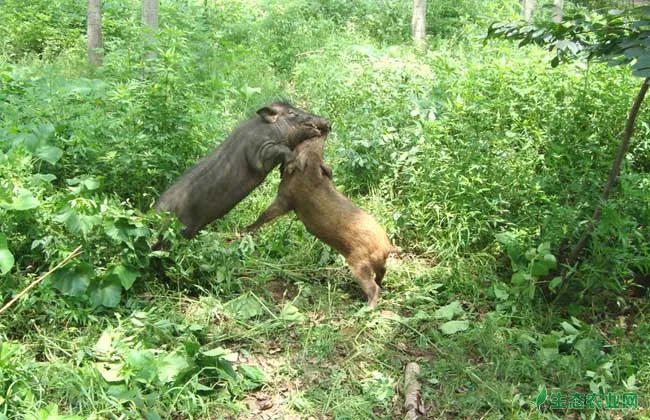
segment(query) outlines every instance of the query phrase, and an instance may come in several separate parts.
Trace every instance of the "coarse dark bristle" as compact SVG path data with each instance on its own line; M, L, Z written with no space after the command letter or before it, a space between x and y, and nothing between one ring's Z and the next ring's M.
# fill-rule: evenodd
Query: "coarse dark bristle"
M288 100L284 98L280 99L273 101L272 105L279 105L283 106L294 107L294 105Z

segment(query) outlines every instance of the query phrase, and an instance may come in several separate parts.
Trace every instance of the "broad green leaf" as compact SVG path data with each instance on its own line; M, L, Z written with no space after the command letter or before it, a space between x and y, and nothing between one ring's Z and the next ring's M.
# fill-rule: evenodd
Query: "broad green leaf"
M116 276L119 280L122 286L125 290L129 290L133 284L140 274L138 271L130 267L127 267L121 264L119 264L111 269L111 273Z
M191 357L194 357L200 350L200 344L195 337L192 336L191 338L184 341L183 344L185 352Z
M39 124L36 126L31 126L31 132L35 135L42 140L46 140L54 134L55 130L54 126L48 122L44 124Z
M153 381L157 374L157 369L155 365L155 358L153 352L150 350L138 350L134 349L127 352L126 361L130 369L135 373L135 377L141 381L148 382Z
M537 277L544 276L548 274L550 270L556 266L556 261L555 257L551 254L545 254L541 259L537 259L532 263L531 268L531 275Z
M190 367L186 357L177 353L169 353L160 360L158 366L158 376L162 383L167 383L172 382L177 379L180 375Z
M550 63L552 68L554 68L558 66L560 62L560 60L559 56L554 56Z
M499 283L494 283L493 288L495 295L496 298L500 300L507 300L509 296L508 290L507 286Z
M90 191L98 189L101 185L101 182L99 178L95 177L87 177L87 178L82 181L82 182L86 189Z
M624 51L624 55L628 58L632 59L633 58L637 58L647 54L647 52L645 48L636 46L638 47L633 47L625 49Z
M78 234L80 233L85 237L91 232L94 226L101 222L101 217L94 215L80 215L73 209L67 206L63 211L55 216L54 220L60 223L63 223L70 232L74 234Z
M623 380L623 384L627 391L634 391L638 389L636 377L635 375L632 375L627 378L627 380Z
M51 281L53 286L65 295L70 296L80 296L84 294L89 286L94 273L92 266L86 263L79 263L75 265L70 265L59 269L51 275Z
M536 261L532 263L531 268L531 275L535 277L545 276L549 272L549 268L546 264L541 261Z
M101 305L102 306L112 308L117 307L121 299L121 295L122 289L121 285L113 282L108 282L108 284L103 284L91 290L90 296L92 304L96 307Z
M144 413L144 416L146 420L161 420L161 416L155 412L152 411L148 411Z
M247 365L240 365L237 369L243 376L254 382L258 384L262 384L266 381L264 373L260 369L255 366Z
M650 67L640 69L635 66L633 66L632 70L634 75L638 77L641 77L646 78L650 77Z
M445 334L450 335L467 330L469 327L469 321L465 320L460 321L449 321L445 323L440 326L440 330Z
M139 392L138 388L134 389L129 387L123 384L110 384L107 388L107 395L123 403L130 403L134 401Z
M543 261L551 268L555 267L557 262L555 256L549 253L548 253L543 256Z
M570 334L578 334L579 332L579 330L569 323L565 321L564 320L561 324L561 326L565 332L569 333Z
M258 94L262 92L261 88L257 87L253 87L245 86L242 90L242 91L247 99L248 98L252 97L254 94Z
M496 240L504 246L505 250L511 261L514 270L520 269L520 265L525 265L525 261L523 261L522 252L519 242L516 236L511 232L504 232L495 235Z
M547 397L547 391L546 386L544 386L538 395L536 399L536 404L538 411L541 411L541 407L544 402L546 401Z
M143 226L139 226L124 218L120 218L116 220L105 220L104 225L105 231L107 235L115 240L126 244L129 248L134 249L133 240L142 237L148 237L150 233L149 229Z
M77 228L84 236L84 237L88 235L92 230L94 226L98 225L101 221L101 217L94 215L80 215L78 218L78 224Z
M540 354L547 360L552 360L556 358L559 353L559 347L558 338L553 335L549 334L542 337L541 343Z
M548 242L544 242L540 244L537 249L537 253L542 254L546 254L550 253L550 243Z
M534 282L535 279L529 274L525 272L519 271L521 272L517 272L512 275L511 280L512 284L519 286L523 286L530 283L530 282Z
M459 301L454 301L436 310L434 314L434 318L439 319L443 319L450 320L454 318L455 316L464 314L464 311Z
M577 340L574 345L574 349L578 351L583 359L584 360L599 360L602 356L603 348L603 344L598 340L593 339L589 338L582 338L584 339Z
M53 165L57 163L63 155L63 151L59 148L54 146L44 145L37 148L34 153L35 156Z
M38 207L40 204L39 200L33 196L32 192L28 190L23 188L19 188L16 197L15 196L12 203L10 206L13 210L17 210L21 211L28 210Z
M229 361L219 358L216 362L216 369L226 375L225 378L222 374L223 379L232 379L236 378L236 374L233 368L231 363Z
M514 234L510 232L505 232L501 233L495 234L495 239L506 247L506 249L517 247L518 249L519 245L518 240Z
M549 284L549 288L552 290L556 289L561 283L562 282L562 278L558 276L556 276L551 280Z
M33 183L42 182L50 183L58 178L55 175L51 174L44 174L38 173L31 176L31 180Z
M221 347L217 347L217 348L209 350L204 351L202 350L199 352L204 356L214 358L221 358L226 355L230 353L230 351L226 349Z
M534 260L537 256L538 253L536 249L534 248L530 248L526 251L525 255L526 259L530 261Z
M74 194L79 194L85 191L90 191L98 189L101 185L101 180L97 177L86 175L81 176L66 180L67 184L70 185L70 189Z
M24 420L83 420L84 417L73 415L63 415L59 414L58 410L58 406L55 404L49 404L48 406L40 409L35 413L30 413L25 415Z
M299 309L290 303L286 303L282 309L279 318L286 321L299 322L305 321L309 318L307 316L299 311Z
M228 302L224 305L224 309L233 317L240 320L246 320L263 314L264 312L262 307L259 302L254 296L248 295L242 295Z
M13 266L15 261L14 257L10 250L5 248L0 248L0 274L5 274L9 272Z
M372 371L371 376L362 380L361 383L362 393L377 401L387 401L391 399L395 393L393 381L383 373L378 371Z
M5 274L10 271L14 264L15 260L13 255L8 248L6 237L6 235L0 232L0 274Z
M131 320L130 320L133 326L134 325L136 327L141 328L145 326L145 324L141 321L136 318L131 318Z
M57 222L65 224L66 228L72 233L76 233L80 232L79 221L79 217L76 211L70 207L66 207L62 212L56 215L53 219Z
M131 243L128 233L128 228L129 226L128 221L124 221L123 219L119 219L115 221L105 221L105 230L107 235L113 239L119 242L123 242L129 244Z

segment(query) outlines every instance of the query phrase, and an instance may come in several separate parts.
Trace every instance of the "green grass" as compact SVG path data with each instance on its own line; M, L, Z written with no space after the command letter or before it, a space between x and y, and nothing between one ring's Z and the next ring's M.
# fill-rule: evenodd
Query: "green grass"
M538 412L534 402L544 386L552 393L637 392L644 408L650 387L646 289L650 251L647 230L650 214L647 110L643 110L617 193L605 209L603 222L576 272L556 287L550 287L555 270L546 265L553 257L560 262L590 216L618 144L623 122L639 82L624 68L574 64L551 69L546 51L483 39L489 21L514 18L517 2L477 0L429 2L429 48L419 52L409 41L409 3L396 1L246 2L163 2L157 59L144 62L137 3L104 1L105 66L97 70L86 67L83 37L84 5L64 0L33 6L10 0L0 3L0 32L11 34L0 43L0 257L12 254L16 261L0 279L0 301L5 302L81 243L84 252L64 270L46 280L0 316L0 418L56 419L58 414L86 418L283 418L390 419L403 417L403 370L408 361L420 364L423 399L429 418L643 418L645 411L549 410ZM273 198L279 179L277 171L236 209L189 242L179 238L174 224L162 232L173 241L169 252L151 252L163 223L149 208L161 191L260 105L281 96L330 119L334 126L325 149L337 187L378 219L406 255L391 260L377 311L369 311L341 256L309 235L294 217L286 217L239 241L228 242L241 227L251 223Z
M463 264L438 264L408 256L391 262L378 311L366 311L361 293L340 261L328 268L316 270L307 266L256 257L248 268L256 277L239 276L238 306L231 306L221 294L204 289L197 293L177 292L156 283L145 287L114 314L89 315L88 320L63 320L66 308L56 308L57 323L31 318L20 331L30 331L23 335L11 334L4 346L20 348L18 368L9 369L13 394L20 395L22 380L27 386L20 405L36 408L46 402L55 403L70 413L93 413L100 418L121 413L129 417L153 411L161 415L200 418L226 417L238 412L244 418L258 418L261 408L273 404L263 412L285 418L289 415L343 418L393 418L401 414L403 401L399 392L405 364L413 360L421 364L423 396L430 418L498 416L537 418L534 400L541 384L567 392L588 392L585 371L593 369L598 375L626 377L625 365L643 363L629 356L643 354L636 344L624 343L613 347L602 339L604 331L595 326L580 329L572 351L543 346L550 336L565 337L557 315L540 306L525 316L512 316L489 308L480 281L481 273L471 273ZM128 399L115 398L118 390L103 381L93 366L104 357L97 351L97 341L106 330L113 334L113 347L120 348L123 356L133 349L155 349L161 357L195 340L205 349L224 348L233 366L252 365L263 371L264 379L260 387L244 393L241 383L231 383L231 393L199 391L199 384L212 387L205 372L197 372L173 387L155 387L143 379L126 381ZM464 312L456 318L469 320L468 330L449 336L439 329L446 320L437 318L433 310L457 300ZM22 304L12 314L18 319L27 317ZM298 311L287 315L286 304L292 304ZM629 412L623 417L638 418L638 412ZM603 369L608 360L614 367ZM644 325L644 317L633 322ZM648 387L641 385L641 396Z

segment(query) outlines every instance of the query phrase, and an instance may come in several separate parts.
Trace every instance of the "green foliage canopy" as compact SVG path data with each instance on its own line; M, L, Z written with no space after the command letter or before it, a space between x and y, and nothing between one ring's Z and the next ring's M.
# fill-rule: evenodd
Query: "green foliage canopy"
M605 12L599 11L585 12L568 16L560 23L544 22L529 23L522 21L493 23L488 30L487 38L495 38L499 37L519 41L520 46L531 44L541 45L556 53L550 64L554 67L563 62L569 62L578 58L605 62L611 65L623 65L631 63L633 74L640 77L650 77L650 6L624 10L611 9Z

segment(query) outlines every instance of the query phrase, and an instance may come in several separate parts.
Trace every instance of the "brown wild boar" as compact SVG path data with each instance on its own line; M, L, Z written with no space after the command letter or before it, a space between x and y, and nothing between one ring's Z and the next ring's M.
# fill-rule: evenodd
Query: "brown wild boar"
M329 123L327 119L306 112L287 103L275 102L258 110L257 115L236 127L228 138L212 152L187 171L167 190L160 196L155 205L156 210L174 213L185 227L182 233L187 238L191 238L206 225L226 214L255 188L262 183L268 174L276 165L289 163L294 157L292 150L302 141L308 138L325 134L329 129Z
M336 189L331 179L331 171L325 164L323 158L323 148L326 135L303 141L295 150L296 159L285 167L276 198L273 202L259 217L256 222L245 228L243 232L253 232L266 223L293 210L309 232L341 253L345 258L351 271L367 297L369 306L374 307L378 300L380 288L385 272L385 263L389 254L399 252L398 248L393 247L384 230L373 217L362 210Z

